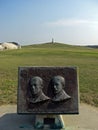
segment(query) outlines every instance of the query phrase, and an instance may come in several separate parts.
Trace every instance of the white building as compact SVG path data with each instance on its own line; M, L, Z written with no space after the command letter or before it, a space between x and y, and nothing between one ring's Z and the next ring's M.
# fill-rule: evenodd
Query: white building
M0 45L3 47L3 50L8 49L20 49L21 47L18 43L12 42L5 42Z
M0 44L0 51L5 49L4 48L2 45L2 44Z

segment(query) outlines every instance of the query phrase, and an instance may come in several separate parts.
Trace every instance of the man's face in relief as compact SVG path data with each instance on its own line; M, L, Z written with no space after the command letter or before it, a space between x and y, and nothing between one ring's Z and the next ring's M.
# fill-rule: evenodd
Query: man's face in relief
M32 78L30 82L31 88L31 93L34 95L38 94L42 89L41 81L37 78Z

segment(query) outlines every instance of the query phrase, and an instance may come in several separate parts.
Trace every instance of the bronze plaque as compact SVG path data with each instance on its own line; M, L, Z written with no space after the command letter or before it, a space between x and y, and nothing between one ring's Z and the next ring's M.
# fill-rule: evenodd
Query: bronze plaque
M78 81L77 68L75 67L19 67L18 74L18 95L17 108L17 112L20 114L62 114L77 114L79 113L78 102Z

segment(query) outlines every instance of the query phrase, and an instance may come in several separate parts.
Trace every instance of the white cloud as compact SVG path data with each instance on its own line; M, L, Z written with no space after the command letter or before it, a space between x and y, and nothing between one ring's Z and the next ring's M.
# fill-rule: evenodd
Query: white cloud
M75 19L60 19L62 20L52 21L54 22L49 22L45 23L45 25L50 26L54 27L52 26L59 26L57 27L61 26L59 27L64 26L71 26L84 25L84 24L87 25L97 25L98 27L98 21L94 20L89 20Z

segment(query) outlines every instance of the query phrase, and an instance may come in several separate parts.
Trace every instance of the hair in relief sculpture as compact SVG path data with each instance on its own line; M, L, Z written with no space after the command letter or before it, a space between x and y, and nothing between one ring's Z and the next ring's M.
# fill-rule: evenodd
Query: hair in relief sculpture
M44 94L42 90L43 88L43 82L42 78L41 78L37 76L33 77L30 79L30 91L32 96L33 97L29 99L29 102L32 103L37 103L49 100L50 98Z
M61 76L57 75L59 76L54 76L52 79L52 88L54 96L53 95L52 101L57 102L64 101L65 99L65 101L71 98L64 90L65 86L65 79Z

